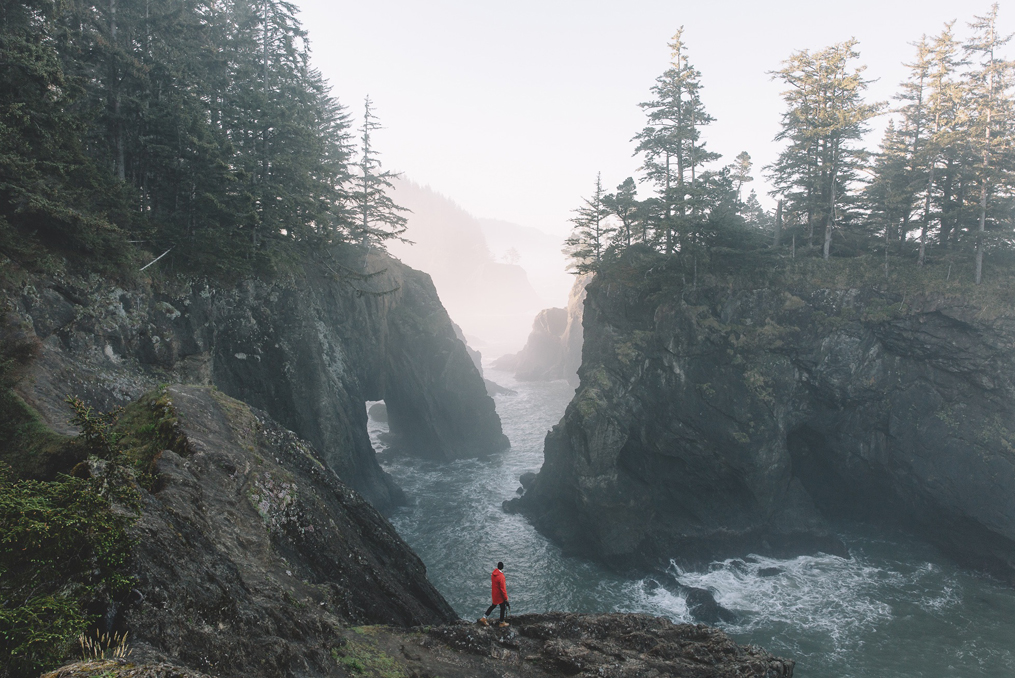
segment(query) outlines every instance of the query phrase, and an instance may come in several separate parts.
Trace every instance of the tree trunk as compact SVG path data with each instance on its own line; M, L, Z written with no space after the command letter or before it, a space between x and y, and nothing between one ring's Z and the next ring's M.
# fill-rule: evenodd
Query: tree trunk
M982 269L983 251L985 228L985 218L987 202L987 192L986 179L981 183L979 204L980 210L976 240L975 279L975 284L981 284L982 276Z
M782 225L783 199L778 201L774 230L774 242L773 247L777 249L780 244L780 240Z
M922 267L925 263L926 243L929 229L931 196L935 173L935 163L931 163L925 199L924 212L921 230L920 242L918 260L918 265Z

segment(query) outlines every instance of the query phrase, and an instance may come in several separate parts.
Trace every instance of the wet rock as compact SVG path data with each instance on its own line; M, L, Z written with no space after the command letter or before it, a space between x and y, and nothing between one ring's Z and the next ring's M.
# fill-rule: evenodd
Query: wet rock
M733 623L737 621L737 616L733 613L719 604L710 590L693 587L684 587L686 594L685 600L690 613L696 621L712 625L722 622Z
M764 578L776 576L782 573L784 571L780 568L776 567L768 567L764 568L760 568L757 573L758 576Z
M535 480L537 476L536 472L526 472L520 475L519 481L523 488L529 489L532 484Z

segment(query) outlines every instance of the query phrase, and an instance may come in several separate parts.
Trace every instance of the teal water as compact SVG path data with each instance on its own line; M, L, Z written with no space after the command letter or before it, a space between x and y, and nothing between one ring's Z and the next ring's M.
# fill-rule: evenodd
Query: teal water
M809 678L1015 678L1015 591L983 576L958 569L932 549L903 534L881 532L860 525L842 525L839 530L853 557L847 559L822 555L783 560L756 557L713 563L706 572L664 572L654 578L679 577L682 583L712 589L718 602L740 615L739 623L720 626L739 642L757 644L774 653L797 661L796 677ZM625 579L589 561L568 557L533 529L523 517L502 512L501 502L516 495L520 474L541 467L544 433L559 420L574 391L564 382L518 383L508 374L488 370L487 377L519 393L496 397L497 408L512 446L508 452L488 459L438 463L381 453L381 463L407 493L412 503L393 514L393 525L426 563L430 579L463 618L476 619L489 602L489 573L498 560L504 562L513 613L565 610L584 612L629 611L662 615L677 621L690 621L683 599L648 579ZM370 420L371 434L379 451L386 425ZM766 568L779 568L774 576L758 576Z

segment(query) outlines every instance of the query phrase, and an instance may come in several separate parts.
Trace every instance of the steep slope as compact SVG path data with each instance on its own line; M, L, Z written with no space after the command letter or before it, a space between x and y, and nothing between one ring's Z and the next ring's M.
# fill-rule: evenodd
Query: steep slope
M312 443L332 470L382 511L401 501L403 496L378 465L366 431L366 400L386 400L394 432L409 442L403 447L425 456L444 460L486 454L507 448L493 402L439 300L429 277L379 253L363 259L344 253L324 252L316 263L307 263L298 274L271 282L248 280L234 285L170 278L122 288L97 277L31 275L8 263L3 289L13 319L41 341L42 351L19 390L56 431L72 432L64 396L75 395L101 410L126 403L160 382L213 384L226 393L259 408Z
M221 676L273 676L334 675L337 671L331 652L339 626L368 623L406 625L433 624L457 619L453 611L428 581L424 565L376 510L339 480L312 447L259 412L208 387L169 387L168 395L188 452L184 457L166 449L156 463L156 483L152 493L142 491L140 518L133 528L132 574L136 577L136 589L106 615L115 628L129 631L136 659L148 661L171 661ZM103 473L103 462L92 462L92 473Z
M527 512L538 526L571 549L618 565L655 564L674 558L691 564L749 552L785 555L842 548L824 520L839 516L904 526L916 530L963 563L1015 580L1015 436L1015 321L1010 306L958 289L952 294L879 289L878 278L858 286L847 262L801 262L797 273L779 274L772 262L729 261L722 274L701 277L697 286L685 284L677 261L637 247L586 287L584 355L580 386L562 421L547 435L544 466L524 496L512 506ZM744 273L753 266L769 279L760 283Z

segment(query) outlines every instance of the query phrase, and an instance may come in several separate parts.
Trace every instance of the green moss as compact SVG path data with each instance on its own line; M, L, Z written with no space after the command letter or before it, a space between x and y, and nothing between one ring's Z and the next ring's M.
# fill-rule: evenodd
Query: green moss
M361 641L348 641L338 648L332 648L332 655L338 663L352 673L373 678L407 678L410 674L398 661L367 640ZM369 635L371 632L356 629L369 629L369 627L357 627L352 630L361 635Z
M142 486L149 490L154 480L154 465L164 450L171 450L182 456L190 455L188 443L178 425L178 419L166 388L161 388L146 394L123 410L113 427L115 452L122 456L122 461L134 469Z

